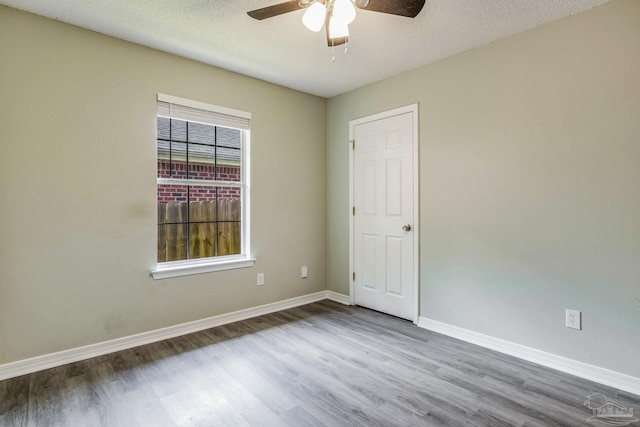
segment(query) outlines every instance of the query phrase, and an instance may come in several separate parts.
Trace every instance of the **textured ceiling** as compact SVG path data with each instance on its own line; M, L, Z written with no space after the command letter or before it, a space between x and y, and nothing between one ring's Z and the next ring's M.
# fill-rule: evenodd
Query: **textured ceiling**
M331 53L323 33L312 33L301 24L302 10L261 21L254 20L247 15L247 11L278 3L283 0L0 0L2 4L223 68L319 96L330 97L452 55L591 8L610 0L427 0L423 11L414 19L367 11L359 11L355 21L350 27L349 52L345 55L342 48L336 47L336 63L330 63Z

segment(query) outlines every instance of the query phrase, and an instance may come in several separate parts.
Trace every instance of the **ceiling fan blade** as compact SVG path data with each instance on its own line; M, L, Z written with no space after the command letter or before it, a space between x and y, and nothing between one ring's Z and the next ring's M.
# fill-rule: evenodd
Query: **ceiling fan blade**
M292 0L266 7L247 12L249 16L257 20L261 20L273 17L290 12L302 9L301 8L298 0Z
M394 1L384 0L369 0L365 6L360 7L357 1L356 6L364 10L366 10L384 13L401 16L413 18L417 16L423 8L426 0L398 0Z

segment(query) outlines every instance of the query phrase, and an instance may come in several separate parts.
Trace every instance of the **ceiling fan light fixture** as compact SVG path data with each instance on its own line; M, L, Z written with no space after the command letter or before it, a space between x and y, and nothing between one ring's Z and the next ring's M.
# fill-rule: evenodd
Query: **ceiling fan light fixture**
M317 1L312 4L308 8L304 14L302 20L303 24L310 30L314 32L318 32L322 27L324 23L326 14L326 7L321 1Z
M349 33L348 28L348 22L342 19L336 18L335 14L331 18L329 22L329 37L332 39L344 37L348 37Z
M353 22L356 16L356 8L371 11L412 18L416 17L424 7L426 0L290 0L247 12L250 17L261 20L307 8L302 18L303 23L310 31L317 32L323 27L325 28L327 44L332 49L332 62L334 62L333 51L334 47L344 44L346 53L349 40L349 30L348 25Z
M346 22L347 25L353 22L356 16L356 10L352 1L353 0L335 0L333 7L333 13L332 18L338 18L338 19Z

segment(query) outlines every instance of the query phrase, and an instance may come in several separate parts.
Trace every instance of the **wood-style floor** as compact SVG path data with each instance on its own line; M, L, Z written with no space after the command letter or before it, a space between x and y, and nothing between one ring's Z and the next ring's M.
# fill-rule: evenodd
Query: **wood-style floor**
M640 397L571 376L421 329L409 322L361 308L325 301L300 307L0 382L0 426L259 426L552 426L607 425L596 422L586 422L593 412L583 405L589 394L599 392L640 415Z

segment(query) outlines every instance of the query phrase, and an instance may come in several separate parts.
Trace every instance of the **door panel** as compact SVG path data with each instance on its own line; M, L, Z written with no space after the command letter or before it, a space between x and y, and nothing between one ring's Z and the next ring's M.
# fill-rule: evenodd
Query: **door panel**
M362 169L362 183L363 187L362 192L362 197L363 215L376 215L376 205L375 200L376 190L375 186L376 182L375 178L376 170L376 162L364 162Z
M403 238L399 237L387 236L386 247L386 290L387 294L402 297L403 293L402 292L402 254Z
M377 290L375 280L375 272L376 258L375 254L376 250L376 242L377 236L374 235L362 234L361 238L362 240L362 286L374 292Z
M402 178L401 174L402 166L402 159L388 159L386 167L386 210L387 216L398 216L402 215L401 192L395 190L402 187Z

